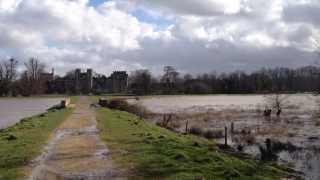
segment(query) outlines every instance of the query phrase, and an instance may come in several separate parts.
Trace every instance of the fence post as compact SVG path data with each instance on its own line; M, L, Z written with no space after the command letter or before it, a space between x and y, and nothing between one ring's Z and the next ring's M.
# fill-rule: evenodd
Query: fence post
M231 122L231 134L234 134L234 122Z
M225 126L225 147L229 146L228 145L227 134L227 126Z
M188 134L188 120L187 120L185 128L185 133Z

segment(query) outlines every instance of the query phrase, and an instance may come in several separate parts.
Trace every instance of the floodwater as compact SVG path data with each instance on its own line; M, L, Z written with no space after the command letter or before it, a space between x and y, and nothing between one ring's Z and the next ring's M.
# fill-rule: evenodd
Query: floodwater
M24 118L33 116L44 112L51 107L60 103L60 101L64 98L37 98L33 99L21 98L13 98L11 99L0 99L0 129L3 129L13 125L20 121L20 120Z
M138 101L136 101L133 99L127 100L131 103L139 103L145 107L149 110L156 113L166 113L184 111L202 111L210 109L252 109L261 108L265 106L265 95L192 95L188 96L182 95L178 95L176 96L149 96L142 98ZM293 105L298 106L304 109L314 109L316 104L313 100L315 97L310 94L296 94L292 95L285 95L287 100L289 104Z
M179 132L184 132L187 120L189 127L200 127L203 131L210 130L223 132L226 125L229 131L228 141L230 145L236 148L240 145L244 147L242 151L251 155L255 158L259 159L261 155L259 147L265 147L265 140L268 138L276 142L280 142L286 145L294 148L284 149L277 152L277 160L279 164L284 163L292 165L294 169L303 173L304 179L312 180L316 180L320 179L320 117L316 100L319 98L309 94L297 94L293 95L283 95L284 99L281 117L276 116L274 109L271 117L267 118L262 115L265 107L269 105L267 98L262 95L221 95L187 96L158 96L141 98L140 100L129 100L129 103L135 103L140 105L152 112L149 119L154 122L161 122L163 118L163 114L173 114L173 120L171 123L171 128ZM231 123L234 123L234 133L230 134ZM223 143L225 138L216 138L215 141Z

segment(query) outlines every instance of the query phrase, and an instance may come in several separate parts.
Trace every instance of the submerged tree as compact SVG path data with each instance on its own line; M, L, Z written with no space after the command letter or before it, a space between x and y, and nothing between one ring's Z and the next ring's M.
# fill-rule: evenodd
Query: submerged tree
M271 113L271 109L274 109L276 111L276 115L279 116L281 115L283 109L289 102L289 95L285 94L281 94L277 92L276 93L268 95L265 96L266 108L266 110L270 110L270 114Z

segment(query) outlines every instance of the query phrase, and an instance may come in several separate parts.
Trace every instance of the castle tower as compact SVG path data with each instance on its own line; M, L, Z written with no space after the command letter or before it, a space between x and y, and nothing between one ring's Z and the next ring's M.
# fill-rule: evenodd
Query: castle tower
M116 71L114 72L113 72L111 76L112 86L112 92L115 93L125 93L127 91L128 79L128 74L124 71Z
M75 89L76 93L82 92L81 91L81 82L80 80L81 76L80 78L81 74L81 69L76 69L75 72Z
M55 78L54 72L54 68L52 68L51 75L53 81Z
M90 93L92 91L93 81L93 70L91 69L87 69L87 73L86 78L87 86L86 84L87 87L86 88L88 93Z

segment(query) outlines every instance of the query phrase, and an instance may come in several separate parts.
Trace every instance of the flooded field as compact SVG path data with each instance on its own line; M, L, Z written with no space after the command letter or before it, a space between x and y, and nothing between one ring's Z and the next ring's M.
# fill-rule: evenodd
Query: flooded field
M198 95L200 96L193 95L187 96L179 95L177 96L153 96L141 98L139 102L142 105L148 108L150 111L158 113L163 113L187 111L189 112L194 111L204 111L212 109L220 110L223 109L243 109L241 110L249 109L253 109L262 108L265 104L265 95ZM309 94L302 94L300 95L287 95L289 103L300 107L304 109L314 109L315 107L314 96ZM128 101L132 103L136 103L138 102L132 99Z
M21 119L45 112L47 109L53 106L58 104L63 99L61 98L37 98L33 99L21 98L22 99L17 98L13 98L11 99L0 99L0 129L2 129L10 126L13 125L21 120Z
M263 155L263 151L266 147L266 140L270 139L272 143L273 152L276 156L275 159L280 163L290 164L295 169L302 172L305 179L312 180L320 180L320 120L315 96L307 94L299 95L285 95L285 101L282 102L282 111L280 116L276 116L276 110L272 109L271 116L265 117L263 114L266 107L270 107L270 104L265 96L261 95L223 95L201 96L159 96L142 98L138 100L129 100L130 103L141 105L151 112L148 116L148 119L156 123L162 123L170 113L171 120L168 124L169 128L179 132L185 132L187 126L191 129L198 129L202 135L211 132L212 138L219 143L224 143L224 128L227 127L228 131L228 144L238 151L246 153L257 159L261 159Z

